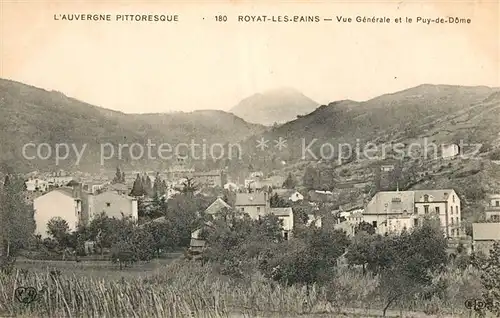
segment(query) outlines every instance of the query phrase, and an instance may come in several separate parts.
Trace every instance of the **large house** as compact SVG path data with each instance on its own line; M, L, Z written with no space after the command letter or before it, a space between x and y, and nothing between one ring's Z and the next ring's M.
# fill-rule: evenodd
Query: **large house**
M494 242L500 242L500 222L498 223L473 223L473 248L474 252L481 252L488 255L492 247Z
M426 190L404 191L383 191L376 194L367 205L363 214L363 221L370 223L379 233L398 232L421 224L424 217L433 217L439 220L444 233L447 238L459 237L461 234L461 208L460 199L453 189L444 189L442 190Z
M269 213L270 207L269 194L264 191L263 192L243 193L236 193L235 208L240 211L249 214L253 218L258 218L259 215L263 215Z
M47 231L47 224L53 217L60 217L67 221L71 231L75 230L78 224L86 224L99 214L104 213L109 217L121 218L124 217L130 217L136 221L138 217L138 208L136 199L117 192L109 191L98 194L88 193L82 190L81 186L73 187L61 187L49 192L34 199L33 203L34 211L34 217L36 224L36 233L41 235L43 238L48 236Z
M75 194L73 188L68 188L64 187L49 192L35 199L33 205L35 210L34 215L36 226L35 232L43 238L45 238L49 236L47 232L47 224L53 217L60 217L65 220L66 220L69 226L70 230L75 230L80 221L81 213L81 205L79 200Z
M88 220L91 221L95 217L102 213L111 218L131 217L134 221L138 219L138 203L136 198L115 192L111 191L107 191L96 195L91 194L87 196L88 204L88 210L82 212L88 214Z

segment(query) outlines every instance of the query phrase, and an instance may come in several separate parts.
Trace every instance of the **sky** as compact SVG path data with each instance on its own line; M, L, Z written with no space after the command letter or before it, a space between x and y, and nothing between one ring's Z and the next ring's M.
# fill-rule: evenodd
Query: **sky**
M497 1L454 2L368 1L351 3L302 1L298 2L261 2L254 4L241 1L219 1L202 4L194 2L77 1L70 4L59 1L0 1L0 77L63 93L95 105L129 113L188 111L199 109L229 109L250 95L281 87L293 87L321 104L343 99L363 100L426 83L443 84L499 86L499 6ZM179 22L55 21L54 15L83 13L116 14L155 14L178 15ZM316 23L246 23L237 21L239 15L315 15L335 20ZM414 23L336 23L336 16L352 17L411 17ZM470 24L429 24L415 22L417 16L428 18L455 16L472 19ZM227 15L227 22L215 21L217 15Z

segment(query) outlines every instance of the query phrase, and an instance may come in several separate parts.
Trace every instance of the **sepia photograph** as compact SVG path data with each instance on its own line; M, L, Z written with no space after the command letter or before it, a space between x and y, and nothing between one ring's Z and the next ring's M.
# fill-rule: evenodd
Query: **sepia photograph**
M198 317L203 318L242 317L404 317L409 318L500 317L500 3L496 1L224 1L124 1L0 0L0 317Z

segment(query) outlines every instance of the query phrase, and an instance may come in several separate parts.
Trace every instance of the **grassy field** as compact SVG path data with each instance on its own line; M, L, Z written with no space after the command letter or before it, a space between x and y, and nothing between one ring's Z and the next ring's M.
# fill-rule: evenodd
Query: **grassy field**
M18 259L16 263L16 268L20 270L26 270L35 273L46 273L55 270L57 270L66 275L74 275L79 277L100 278L108 280L126 278L144 278L156 274L160 274L165 270L165 266L182 256L182 253L172 253L161 259L155 259L150 262L135 264L120 271L119 265L113 264L109 261L88 261L82 260L81 262L69 261L51 261L22 259Z
M307 293L305 287L284 287L268 281L257 273L243 279L234 279L216 274L213 267L180 260L165 259L147 264L139 264L131 268L121 271L106 262L77 263L73 262L30 262L21 260L13 274L0 276L0 316L61 317L334 317L381 317L383 303L374 292L377 284L376 280L347 270L338 273L336 290L314 287ZM437 302L416 299L410 303L404 304L404 317L470 317L463 307L464 298L476 297L478 292L474 273L450 273L446 300ZM39 294L39 299L29 304L20 303L13 295L18 286L31 287L45 291ZM400 311L392 309L388 312L388 317L400 317ZM53 278L48 270L61 270L61 275ZM433 305L433 312L423 313L429 304Z

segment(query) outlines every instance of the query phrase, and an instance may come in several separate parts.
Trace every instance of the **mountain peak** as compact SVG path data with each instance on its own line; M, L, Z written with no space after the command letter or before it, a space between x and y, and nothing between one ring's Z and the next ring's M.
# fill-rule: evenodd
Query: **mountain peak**
M257 93L244 99L229 111L248 122L270 126L276 123L284 123L295 119L300 115L304 115L312 112L320 105L306 96L295 88L289 87L280 87L264 91L261 93Z

